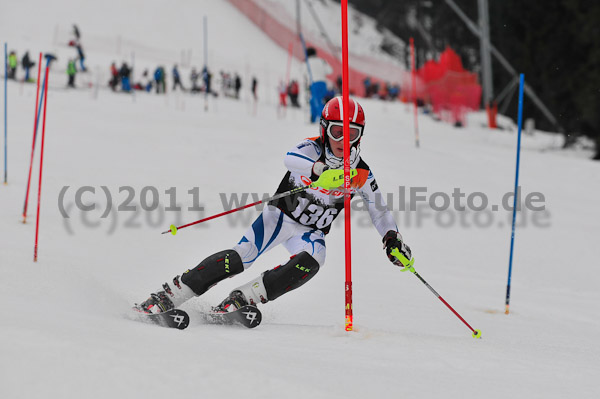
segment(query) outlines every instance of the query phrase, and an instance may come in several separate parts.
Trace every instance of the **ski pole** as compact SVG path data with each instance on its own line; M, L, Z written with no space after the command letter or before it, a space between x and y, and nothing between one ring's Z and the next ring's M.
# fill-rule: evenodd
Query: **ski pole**
M171 234L175 235L179 229L181 229L204 222L213 219L260 204L264 202L268 202L292 195L306 190L313 186L311 185L303 187L299 187L280 194L249 204L214 215L180 226L171 225L169 230L163 232L160 234L165 234L170 232Z
M180 226L171 225L169 230L164 231L160 234L166 234L170 232L171 234L176 235L178 230L184 228L207 221L213 219L248 208L253 206L283 198L288 196L302 192L310 188L317 187L312 183L308 185L303 187L298 187L262 200L233 209L214 215ZM351 169L350 173L351 179L357 175L357 169ZM336 178L334 180L338 179L339 181L343 181L343 171L340 170L341 174Z
M472 331L472 338L481 338L481 331L477 329L473 329L465 319L458 314L451 305L446 302L415 270L413 265L415 260L413 258L405 268L401 269L402 272L409 271L419 278L420 281L424 283L435 296L439 299ZM399 251L396 247L391 252L391 254L401 261L404 260L408 261Z

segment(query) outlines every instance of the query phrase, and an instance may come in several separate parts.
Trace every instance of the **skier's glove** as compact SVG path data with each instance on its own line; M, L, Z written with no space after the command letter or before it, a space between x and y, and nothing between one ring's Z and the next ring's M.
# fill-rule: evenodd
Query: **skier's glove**
M322 188L326 190L330 190L342 186L344 182L344 171L341 169L328 169L323 171L317 180L312 183L312 186L318 187ZM350 169L350 177L352 178L357 175L357 169Z
M311 180L317 180L318 178L324 171L329 169L329 166L328 166L324 163L320 161L316 161L318 162L315 162L312 168L312 173Z
M411 250L403 241L401 234L395 231L391 230L387 232L383 238L384 248L389 259L395 265L406 268L411 267L414 262L412 255ZM398 251L394 251L395 248Z

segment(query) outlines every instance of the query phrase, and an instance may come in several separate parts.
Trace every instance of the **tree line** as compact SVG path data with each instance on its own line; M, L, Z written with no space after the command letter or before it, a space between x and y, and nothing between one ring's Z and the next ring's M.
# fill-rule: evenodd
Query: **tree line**
M499 50L518 72L525 74L525 79L548 108L564 130L566 147L575 142L578 135L586 135L596 141L595 159L600 159L600 0L561 0L539 1L506 0L498 1L488 0L491 42ZM404 40L414 36L416 45L421 51L418 55L436 56L449 45L460 55L466 68L473 71L480 71L479 40L444 0L412 0L398 1L376 0L348 0L354 8L376 19L380 28L386 28ZM525 99L524 104L524 116L534 118L538 129L552 131L559 130L535 106L532 101ZM492 56L494 92L495 97L511 82L512 77ZM478 0L453 0L474 23L478 22ZM518 99L515 94L505 113L516 120Z

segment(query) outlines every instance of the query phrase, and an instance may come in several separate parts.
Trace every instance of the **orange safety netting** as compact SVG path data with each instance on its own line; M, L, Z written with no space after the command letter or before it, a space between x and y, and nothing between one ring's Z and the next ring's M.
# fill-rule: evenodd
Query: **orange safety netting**
M443 119L453 123L465 124L465 115L467 111L479 109L482 91L477 75L464 69L460 58L449 46L440 56L439 61L428 61L416 72L419 83L416 97L431 105L434 113Z

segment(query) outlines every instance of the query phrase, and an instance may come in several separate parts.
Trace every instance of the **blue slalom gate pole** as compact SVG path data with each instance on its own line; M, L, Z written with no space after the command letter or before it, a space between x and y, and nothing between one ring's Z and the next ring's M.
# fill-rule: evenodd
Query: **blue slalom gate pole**
M4 184L7 185L7 86L8 64L7 45L6 41L4 45L5 64L5 68L4 91Z
M204 55L204 66L207 67L207 62L208 52L207 47L208 43L207 38L207 17L205 14L203 17L203 29Z
M35 142L37 137L37 133L39 125L39 120L41 113L41 109L42 107L45 90L44 89L46 84L46 80L47 76L45 75L44 74L44 79L42 83L38 109L38 111L36 119L36 129L34 135L34 144ZM51 60L47 59L46 66L47 68L49 65L50 61Z
M517 206L520 160L521 142L522 120L523 97L524 81L524 74L520 74L518 110L518 141L517 148L516 169L514 193L512 227L509 264L507 287L506 293L505 314L509 314L510 293L513 257L514 247L515 229Z

